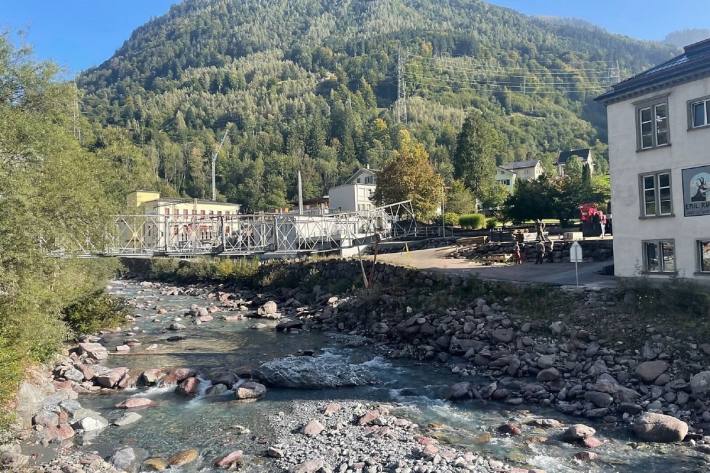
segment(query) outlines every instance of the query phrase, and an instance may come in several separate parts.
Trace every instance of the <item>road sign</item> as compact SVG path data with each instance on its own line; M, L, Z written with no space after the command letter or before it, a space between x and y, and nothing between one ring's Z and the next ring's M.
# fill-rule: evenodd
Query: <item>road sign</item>
M570 262L579 263L583 263L583 253L581 245L575 241L570 248Z
M583 253L582 248L579 242L575 241L570 248L570 262L575 263L575 268L576 284L579 288L579 281L578 264L583 262Z

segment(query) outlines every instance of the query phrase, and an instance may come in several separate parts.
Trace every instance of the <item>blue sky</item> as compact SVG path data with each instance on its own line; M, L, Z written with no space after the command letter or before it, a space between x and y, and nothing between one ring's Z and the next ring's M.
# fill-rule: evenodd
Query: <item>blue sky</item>
M178 0L0 0L0 30L27 31L26 41L34 46L36 56L41 59L52 59L66 69L69 75L99 64L110 57L129 36L134 29L154 17L164 13ZM710 28L710 10L707 0L568 0L492 0L493 3L509 7L527 14L581 18L603 27L610 31L644 39L661 40L669 32L681 29L696 27Z

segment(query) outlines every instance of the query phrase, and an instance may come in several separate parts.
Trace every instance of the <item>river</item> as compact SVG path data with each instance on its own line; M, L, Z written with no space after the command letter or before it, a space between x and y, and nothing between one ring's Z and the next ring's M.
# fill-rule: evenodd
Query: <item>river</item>
M168 455L183 449L196 448L206 457L216 456L227 447L241 449L255 460L245 471L272 471L267 460L259 460L262 451L279 433L271 431L266 418L280 412L287 416L296 402L307 400L359 400L398 404L398 413L421 425L432 425L432 435L448 443L516 465L539 468L551 473L587 471L594 472L664 473L705 471L703 460L689 448L638 443L627 437L626 429L605 427L580 419L573 419L539 406L516 406L475 401L453 404L442 400L447 387L461 379L444 366L383 357L370 346L352 342L348 336L304 331L294 334L281 334L270 328L254 329L257 320L249 319L230 323L217 317L211 322L197 326L185 320L186 329L179 333L185 340L166 342L175 333L166 330L176 317L181 317L192 304L205 305L205 299L188 295L163 296L159 289L143 287L134 282L114 281L108 290L130 300L135 308L136 319L129 333L119 332L105 336L103 342L110 351L130 338L141 343L128 354L110 356L107 366L141 369L177 367L189 367L203 373L226 369L237 372L247 372L264 362L290 355L313 351L315 356L334 362L360 365L378 381L373 386L314 390L270 389L265 397L257 402L243 403L234 401L232 392L216 396L207 395L208 382L201 384L200 395L192 399L178 396L173 389L141 388L108 395L83 395L79 400L84 407L98 411L110 421L125 413L112 406L131 396L147 396L158 402L157 407L140 411L141 421L122 427L110 426L93 438L85 438L82 448L108 457L119 446L128 445L143 449L152 456ZM540 438L552 435L542 429L526 428L521 436L505 437L495 434L496 427L511 420L520 422L532 417L555 418L566 424L582 422L595 427L604 444L596 449L601 461L582 465L571 458L581 448L553 440L544 442ZM166 309L168 313L155 319L156 305ZM182 471L212 471L203 465Z

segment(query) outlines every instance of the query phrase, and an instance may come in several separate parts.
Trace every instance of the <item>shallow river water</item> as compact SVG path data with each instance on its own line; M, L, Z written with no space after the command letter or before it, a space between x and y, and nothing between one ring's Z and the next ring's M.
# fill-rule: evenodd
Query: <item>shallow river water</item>
M186 366L205 372L217 368L226 367L237 372L248 371L261 363L307 350L316 350L316 355L340 362L362 364L378 381L374 386L316 390L270 389L264 399L249 403L234 402L229 394L219 397L201 395L191 400L174 394L172 389L140 389L109 395L86 395L79 398L83 406L96 410L111 421L124 413L112 406L130 396L147 396L159 402L157 407L139 411L143 418L136 423L123 427L110 426L81 447L108 456L120 446L127 445L143 449L151 456L167 456L183 449L197 448L205 458L215 457L227 449L243 449L247 455L254 455L253 471L268 471L268 464L258 465L260 452L276 438L277 433L270 431L266 417L281 412L287 416L294 402L302 400L359 400L401 404L399 414L422 425L433 424L431 435L455 445L516 465L540 468L549 473L576 472L580 471L655 473L708 471L702 459L685 447L638 444L626 436L625 429L611 429L585 420L568 418L554 411L535 406L510 406L503 404L474 402L454 404L440 400L448 385L461 380L444 367L404 360L390 360L375 355L367 347L348 348L347 337L310 332L283 335L272 330L254 330L255 320L227 322L218 317L198 327L185 320L186 329L179 333L186 340L170 343L165 340L176 333L166 330L175 317L180 317L192 304L205 305L205 299L189 296L163 296L158 290L123 281L112 282L110 292L133 300L137 304L133 335L117 334L105 337L104 342L110 349L132 337L142 342L128 355L111 355L107 365L142 369ZM507 438L497 436L494 429L511 418L520 421L533 416L558 419L565 423L583 422L596 428L604 445L595 450L603 460L592 465L576 463L571 457L583 449L553 441L541 443L535 439L550 434L527 426L522 436ZM156 304L168 310L157 323L153 321ZM145 351L152 343L159 346L153 351ZM244 435L240 426L246 427L252 434Z

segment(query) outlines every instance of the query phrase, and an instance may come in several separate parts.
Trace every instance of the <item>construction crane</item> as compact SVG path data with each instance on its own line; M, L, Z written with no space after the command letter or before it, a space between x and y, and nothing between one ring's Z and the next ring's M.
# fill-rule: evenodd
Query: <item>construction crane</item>
M228 123L225 130L223 137L220 142L212 157L211 162L211 174L212 196L212 201L216 201L216 163L218 155L222 148L224 144L230 128L231 124L232 123Z

